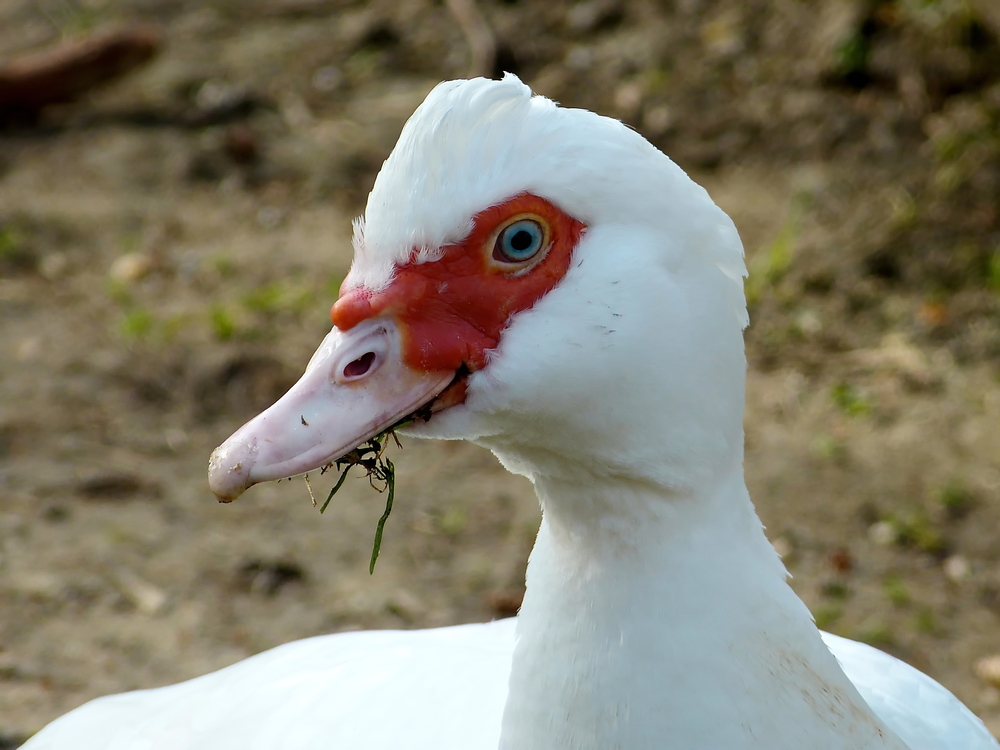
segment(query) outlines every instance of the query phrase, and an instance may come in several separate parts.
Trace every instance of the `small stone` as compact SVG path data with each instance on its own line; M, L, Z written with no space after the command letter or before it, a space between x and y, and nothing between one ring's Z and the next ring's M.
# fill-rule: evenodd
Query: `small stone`
M872 541L881 546L888 546L893 544L897 538L897 533L893 524L889 521L883 520L875 523L870 526L868 530L868 536Z
M165 610L168 600L166 592L126 570L119 570L116 577L121 594L140 612L152 616L159 614Z
M577 71L587 71L592 67L595 61L595 56L593 50L588 46L577 45L570 49L565 58L565 63L568 68Z
M622 11L618 0L586 0L572 6L566 16L567 26L572 30L578 32L591 32L603 26L613 23L615 19L621 15Z
M796 316L795 323L798 329L804 334L808 336L812 336L819 333L823 327L822 321L819 315L815 310L809 309L805 309Z
M976 675L983 681L990 685L1000 688L1000 654L994 654L983 658L978 661L975 666Z
M21 362L29 362L36 359L41 350L41 339L36 336L24 339L17 345L16 352L16 359Z
M57 575L42 571L31 571L19 574L10 574L9 579L12 589L17 593L27 598L42 601L58 600L64 588L63 582Z
M194 103L197 108L204 112L226 111L234 107L236 103L246 98L247 92L242 87L231 85L217 79L210 79L200 86L194 97Z
M935 366L926 355L901 334L887 334L877 348L857 351L851 356L863 367L875 371L889 372L903 379L907 384L915 389L923 389L935 386L940 380L940 372L947 371L948 363L943 363L939 366ZM886 312L892 317L902 318L904 310L901 305L900 310ZM886 306L891 308L894 304L890 301Z
M970 573L970 566L967 560L961 555L954 555L947 558L943 564L943 570L946 577L950 580L957 583L967 579Z
M644 114L643 119L643 126L645 131L654 136L661 136L668 132L674 124L673 114L670 108L666 105L660 105L649 108Z
M164 440L168 448L172 451L177 451L186 446L189 442L189 436L183 429L177 428L167 428L164 433Z
M68 266L68 259L65 253L61 252L53 252L45 255L40 261L38 268L40 274L46 279L50 281L56 280L63 275Z
M285 120L291 128L295 130L307 128L315 124L316 120L307 102L299 96L290 92L279 98L279 103L281 112Z
M136 252L123 255L114 261L108 273L113 280L123 283L132 283L139 280L148 274L153 269L153 259L148 254Z
M627 116L631 116L635 114L641 105L643 93L641 85L636 82L628 82L619 86L615 92L614 99L616 108Z
M259 226L266 230L272 230L278 227L282 222L284 218L284 213L281 208L274 206L263 206L257 213L256 220Z
M311 79L312 86L317 90L324 93L330 93L336 90L340 85L343 79L341 71L334 65L319 67L314 73Z

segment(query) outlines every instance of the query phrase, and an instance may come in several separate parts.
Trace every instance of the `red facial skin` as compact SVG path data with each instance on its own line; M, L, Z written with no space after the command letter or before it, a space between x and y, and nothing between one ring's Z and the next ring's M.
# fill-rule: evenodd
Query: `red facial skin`
M376 293L362 287L342 291L330 314L335 327L343 332L374 316L391 316L399 323L403 338L403 358L408 366L425 371L458 371L464 364L471 372L485 367L487 352L497 346L503 329L513 315L531 307L563 278L571 263L572 253L586 227L544 199L526 192L476 214L472 232L463 242L445 247L443 256L437 261L399 267L389 287ZM531 259L519 264L497 262L493 255L497 235L512 219L527 214L548 226L548 246Z

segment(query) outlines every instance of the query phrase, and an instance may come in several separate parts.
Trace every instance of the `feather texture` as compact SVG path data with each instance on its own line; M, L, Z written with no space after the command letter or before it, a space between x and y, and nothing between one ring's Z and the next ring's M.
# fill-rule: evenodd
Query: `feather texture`
M97 699L52 724L31 740L24 750L318 750L328 748L358 748L382 750L496 750L515 636L514 618L481 625L469 625L423 631L377 631L322 636L284 645L209 675L172 686ZM874 711L915 750L995 750L997 745L980 721L942 686L908 665L873 648L825 633L823 638Z

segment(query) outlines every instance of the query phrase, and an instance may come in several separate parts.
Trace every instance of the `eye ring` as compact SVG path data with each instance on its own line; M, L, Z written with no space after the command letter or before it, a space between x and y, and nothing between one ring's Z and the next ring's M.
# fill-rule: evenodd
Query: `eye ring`
M547 250L549 243L549 229L547 223L540 217L528 215L514 217L498 230L493 246L492 259L496 262L507 267L515 266L522 267L529 262L534 261Z

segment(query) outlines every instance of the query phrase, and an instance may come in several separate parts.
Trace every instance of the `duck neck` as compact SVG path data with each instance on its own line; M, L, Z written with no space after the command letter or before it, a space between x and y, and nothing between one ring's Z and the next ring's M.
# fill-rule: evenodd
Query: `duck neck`
M527 571L527 591L521 612L500 744L501 750L696 748L799 750L805 746L849 750L905 749L871 712L822 641L806 607L787 586L784 567L766 539L737 465L729 476L700 492L673 494L633 480L597 481L581 484L535 479L544 517Z

